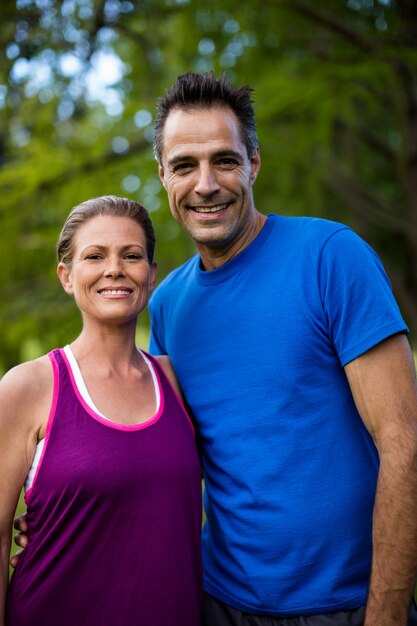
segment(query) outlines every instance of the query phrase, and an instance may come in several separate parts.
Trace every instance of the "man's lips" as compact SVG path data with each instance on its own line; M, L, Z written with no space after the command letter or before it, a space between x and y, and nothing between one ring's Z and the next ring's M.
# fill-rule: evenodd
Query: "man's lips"
M225 209L229 206L229 203L222 203L224 204L219 204L211 206L194 206L190 207L191 210L198 213L210 214L211 213L217 213Z

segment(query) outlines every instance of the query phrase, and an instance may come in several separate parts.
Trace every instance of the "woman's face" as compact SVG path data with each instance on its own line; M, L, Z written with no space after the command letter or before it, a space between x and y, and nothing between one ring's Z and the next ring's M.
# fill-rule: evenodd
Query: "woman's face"
M145 308L156 281L156 265L147 259L145 234L141 226L131 218L105 215L93 217L78 228L74 237L72 262L70 268L61 262L58 266L58 275L67 294L73 295L84 318L88 317L106 322L121 323L134 319Z

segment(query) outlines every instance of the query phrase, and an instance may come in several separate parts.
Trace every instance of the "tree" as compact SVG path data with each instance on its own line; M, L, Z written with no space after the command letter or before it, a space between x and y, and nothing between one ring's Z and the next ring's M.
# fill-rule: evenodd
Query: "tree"
M63 343L75 334L79 324L77 312L57 285L52 250L60 227L71 206L92 196L114 193L136 198L151 210L158 236L158 257L161 277L195 250L170 216L165 194L160 185L152 152L152 124L155 100L178 75L189 69L225 71L234 82L253 84L264 168L256 186L257 207L264 212L317 215L349 223L381 254L407 321L413 329L417 328L417 70L417 8L413 0L323 0L319 5L311 0L252 0L237 4L236 0L146 0L135 2L124 0L5 0L0 7L2 21L0 79L0 190L1 194L0 305L0 368L4 369L29 356Z

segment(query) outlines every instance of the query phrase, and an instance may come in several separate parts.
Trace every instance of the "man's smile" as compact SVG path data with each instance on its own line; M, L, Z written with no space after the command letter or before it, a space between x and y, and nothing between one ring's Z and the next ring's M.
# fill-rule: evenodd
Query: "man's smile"
M229 206L229 203L224 203L226 204L221 204L213 206L198 206L190 207L191 209L192 210L198 213L216 213L221 211L225 209Z

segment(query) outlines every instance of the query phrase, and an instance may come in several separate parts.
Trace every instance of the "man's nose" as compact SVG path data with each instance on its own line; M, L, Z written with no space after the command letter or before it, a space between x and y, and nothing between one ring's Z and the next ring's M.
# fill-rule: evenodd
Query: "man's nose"
M216 173L211 165L207 164L201 164L197 171L197 178L195 186L195 191L199 194L203 196L209 196L218 191L220 188L217 178Z

